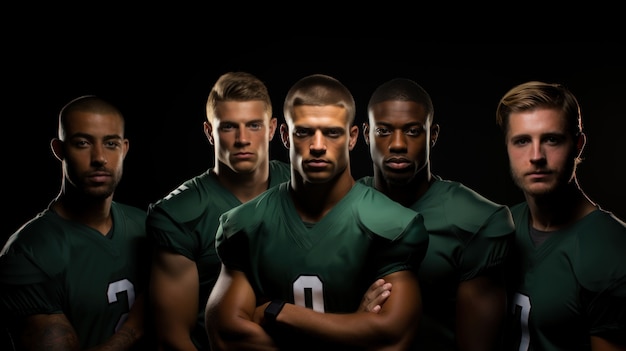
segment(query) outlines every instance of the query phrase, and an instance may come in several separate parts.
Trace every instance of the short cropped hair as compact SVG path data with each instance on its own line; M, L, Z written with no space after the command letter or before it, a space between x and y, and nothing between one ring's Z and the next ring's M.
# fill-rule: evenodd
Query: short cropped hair
M237 101L241 102L250 101L263 101L267 115L271 118L273 113L270 95L266 86L258 77L246 72L228 72L220 76L212 88L209 94L206 105L206 112L207 120L212 123L216 117L216 107L218 102L231 101Z
M74 112L78 111L85 112L105 114L111 114L118 115L121 119L123 129L125 122L124 117L119 109L107 101L95 95L85 95L76 98L67 103L60 111L58 119L58 138L63 141L66 136L65 130L67 129L67 117Z
M285 99L283 109L285 120L293 120L293 112L295 107L304 105L323 106L331 105L341 107L346 109L349 124L354 123L356 112L356 105L353 96L347 87L338 80L330 76L322 74L314 74L305 77L299 80L290 88Z
M376 104L386 101L411 101L423 106L427 114L427 119L432 122L434 115L434 106L431 98L427 91L424 88L414 81L406 78L394 78L378 86L371 96L368 105L368 112Z

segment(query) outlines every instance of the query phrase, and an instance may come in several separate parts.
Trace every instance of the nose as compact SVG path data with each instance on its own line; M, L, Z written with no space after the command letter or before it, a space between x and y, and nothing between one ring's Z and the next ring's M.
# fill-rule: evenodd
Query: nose
M545 162L545 153L542 145L540 141L533 141L531 145L530 154L530 162L533 163L538 163Z
M315 152L322 152L326 150L325 138L321 130L316 130L315 133L311 139L310 150L310 151Z
M246 128L244 124L237 129L236 136L236 142L239 144L248 144L249 142L249 132Z
M407 148L406 137L405 133L400 129L395 129L392 134L391 137L389 145L389 150L395 152L405 152Z
M103 165L107 164L108 163L106 155L104 146L96 143L93 148L92 151L92 162L96 164Z

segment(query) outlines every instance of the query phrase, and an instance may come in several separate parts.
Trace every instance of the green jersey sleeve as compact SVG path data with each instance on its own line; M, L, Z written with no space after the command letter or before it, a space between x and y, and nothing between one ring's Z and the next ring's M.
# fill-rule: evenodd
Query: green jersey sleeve
M241 204L240 200L220 184L215 175L208 170L202 174L186 181L165 197L150 206L147 221L147 228L148 234L154 244L183 256L195 262L198 270L199 281L197 322L192 334L192 338L197 347L208 347L208 341L204 324L204 309L209 295L216 281L220 271L221 263L215 249L215 235L219 222L219 215ZM290 168L288 164L277 160L271 160L269 164L270 168L269 183L270 188L288 180L290 176Z

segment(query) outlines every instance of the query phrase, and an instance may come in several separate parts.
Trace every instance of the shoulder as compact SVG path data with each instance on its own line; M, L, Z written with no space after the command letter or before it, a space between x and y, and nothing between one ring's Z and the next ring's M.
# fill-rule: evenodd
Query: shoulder
M374 187L374 177L372 176L365 176L360 178L356 181L358 182L371 187Z
M616 246L622 250L626 249L626 224L609 212L599 209L589 214L574 225L575 230L581 239L586 241L584 244L592 245L604 245L614 247Z
M428 192L424 197L424 203L418 202L416 208L424 207L425 211L429 211L430 207L429 203L439 203L440 205L438 210L451 224L468 232L475 233L481 232L488 236L499 236L505 234L511 234L514 230L514 224L512 215L508 206L494 202L476 191L459 182L439 179L434 182Z
M48 210L44 210L21 226L16 232L11 235L5 246L11 246L15 247L19 246L34 247L46 247L50 241L56 241L63 240L65 228L70 225L65 223L62 219L55 214Z
M503 208L507 208L505 205L497 203L487 198L475 190L457 181L436 179L429 190L436 192L438 196L444 196L451 203L457 204L461 206L466 206L485 211L492 211Z
M269 166L270 174L270 187L283 183L290 180L291 174L291 169L290 164L277 160L270 160Z
M601 225L610 231L616 233L621 232L623 235L626 231L626 222L620 219L611 212L606 211L602 209L600 209L593 212L586 218L590 221Z
M279 160L271 160L269 161L270 173L272 174L287 175L286 180L290 178L291 168L290 169L290 164Z
M596 210L581 220L572 228L577 239L574 246L573 259L575 272L582 285L591 290L597 290L601 288L598 284L610 284L614 282L621 281L622 288L626 282L626 260L622 259L626 248L626 224L610 213L602 210Z
M114 201L112 203L112 209L115 211L119 211L130 217L145 217L146 215L146 211L135 206L127 204Z
M379 205L378 209L384 212L399 210L401 215L415 214L415 211L409 209L390 199L390 198L374 188L361 182L357 181L348 194L347 198L354 207L361 210L367 210Z
M147 216L147 212L137 207L126 204L120 203L114 201L111 208L113 212L114 217L113 218L115 222L119 222L120 218L124 218L127 223L132 223L136 226L140 228L141 230L145 230L145 224Z
M350 199L354 213L362 224L374 232L385 232L389 230L398 230L398 228L405 228L415 222L418 226L423 227L423 218L421 214L411 209L405 207L392 200L385 195L373 188L357 181L350 193Z
M234 233L242 230L247 231L253 231L261 226L264 221L276 221L281 212L285 202L285 198L289 196L288 191L288 183L286 182L279 185L272 187L251 200L230 209L226 211L219 216L219 221L220 231L224 233Z
M49 210L45 210L23 225L23 226L10 236L0 254L2 261L2 265L9 264L8 262L13 262L17 265L25 259L29 261L28 265L34 262L39 262L38 266L53 270L57 267L63 265L66 259L70 257L70 249L72 245L71 235L75 232L72 223L65 221Z
M526 202L522 202L513 205L510 207L510 211L513 217L514 222L518 223L522 219L528 216L528 205Z
M212 195L216 190L221 187L215 178L207 171L197 176L187 180L181 184L164 197L149 205L148 210L149 215L158 210L166 212L179 212L187 214L191 213L202 212L210 201L216 197Z
M289 182L283 182L276 186L272 187L260 194L258 196L227 211L222 215L225 217L234 218L235 217L245 221L249 221L255 218L263 218L265 213L269 211L274 211L274 209L282 204L285 196L288 196Z

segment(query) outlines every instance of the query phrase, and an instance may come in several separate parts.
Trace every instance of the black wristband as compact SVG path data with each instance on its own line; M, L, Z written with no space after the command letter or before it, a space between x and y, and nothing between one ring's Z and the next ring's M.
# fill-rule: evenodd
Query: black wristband
M264 324L271 325L275 323L278 315L281 311L285 305L285 301L281 300L272 300L265 309L264 312Z

